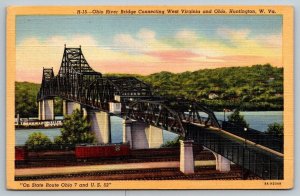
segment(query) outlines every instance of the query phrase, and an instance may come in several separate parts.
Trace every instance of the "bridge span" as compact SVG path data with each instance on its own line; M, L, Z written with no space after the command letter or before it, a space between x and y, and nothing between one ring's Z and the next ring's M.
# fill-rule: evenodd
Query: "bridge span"
M123 142L129 142L132 149L153 148L159 147L163 142L162 131L165 130L175 133L182 137L181 145L180 164L180 170L184 173L194 173L194 168L193 145L201 145L213 152L216 158L216 169L222 172L229 172L231 164L236 164L264 179L283 179L283 154L276 149L264 142L259 142L269 139L257 132L253 138L248 135L242 135L235 131L223 130L224 126L217 119L212 111L200 103L179 98L169 97L164 97L154 94L150 86L142 81L134 77L118 77L104 76L100 73L95 71L90 67L83 54L81 48L69 48L65 47L61 65L57 75L54 74L53 68L43 68L43 76L40 90L37 96L39 108L39 120L54 120L54 98L59 97L63 99L63 115L70 114L78 108L88 118L91 123L91 128L97 139L98 143L106 144L111 142L110 131L110 116L115 115L124 119L123 124Z

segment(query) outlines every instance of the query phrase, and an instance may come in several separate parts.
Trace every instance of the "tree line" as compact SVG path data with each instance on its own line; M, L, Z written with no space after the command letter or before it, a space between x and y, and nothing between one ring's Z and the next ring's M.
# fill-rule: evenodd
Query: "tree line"
M283 68L274 67L269 64L263 65L254 65L250 67L234 67L211 69L204 69L192 72L187 71L182 73L160 72L145 76L137 75L129 75L136 77L145 82L151 85L155 94L168 96L183 97L190 100L200 102L215 111L223 111L223 109L237 109L247 111L278 111L283 110ZM21 117L34 117L38 116L38 107L36 99L40 84L25 82L16 82L15 85L15 114L20 114ZM58 116L62 114L61 99L56 99L55 112ZM108 76L124 76L124 74L108 74Z
M201 102L215 111L223 111L224 108L233 110L236 109L247 111L278 111L283 110L283 68L272 67L269 63L264 65L254 65L250 67L235 67L199 70L194 72L185 72L176 74L168 72L163 72L152 74L148 76L137 76L142 80L151 85L156 93L162 95L168 95L187 98L187 99Z
M40 84L33 83L27 82L15 82L15 115L19 114L21 118L37 117L38 115L38 110L37 95L39 91L40 87ZM62 99L58 98L55 98L55 114L58 115L62 115Z

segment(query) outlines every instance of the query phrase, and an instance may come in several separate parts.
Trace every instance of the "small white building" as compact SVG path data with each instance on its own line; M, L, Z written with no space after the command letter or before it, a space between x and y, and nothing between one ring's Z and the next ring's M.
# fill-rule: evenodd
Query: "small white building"
M209 99L215 99L219 97L220 96L215 93L210 93L208 96Z

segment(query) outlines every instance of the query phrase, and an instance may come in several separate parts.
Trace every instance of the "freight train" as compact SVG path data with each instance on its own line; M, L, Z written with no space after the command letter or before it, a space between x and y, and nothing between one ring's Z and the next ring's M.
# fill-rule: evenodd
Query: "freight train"
M84 144L76 145L74 150L74 154L75 158L79 160L84 159L95 159L100 158L121 157L125 157L129 156L130 152L130 148L129 143L122 143L118 144L106 144L98 145ZM15 149L15 161L18 162L26 161L28 158L28 150L23 146L16 146Z

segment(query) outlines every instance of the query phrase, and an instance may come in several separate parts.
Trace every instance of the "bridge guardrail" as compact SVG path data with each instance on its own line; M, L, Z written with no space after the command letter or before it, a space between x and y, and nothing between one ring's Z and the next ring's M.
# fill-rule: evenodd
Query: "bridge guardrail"
M283 143L283 138L277 137L273 135L267 134L263 132L256 130L252 128L247 128L247 131L243 131L245 127L234 124L226 121L218 120L218 123L222 126L221 128L226 131L235 135L241 137L245 139L264 146L279 152L283 153L284 146ZM192 121L196 123L203 123L209 119L206 117L200 116L200 121L193 121L193 119L189 119L189 115L185 113L185 120ZM208 123L207 125L212 125Z
M247 128L247 131L244 131L244 127L240 126L224 121L222 123L222 129L245 139L253 142L267 147L279 152L283 153L283 138L277 137L273 135L267 134L257 130L251 128Z
M234 140L235 139L230 139L223 136L219 132L211 131L207 128L194 125L191 125L187 136L192 139L199 144L204 146L216 153L221 155L234 163L239 165L243 168L255 174L263 179L271 179L276 180L284 178L283 165L283 158L274 154L264 151L258 149L252 146L247 145Z

